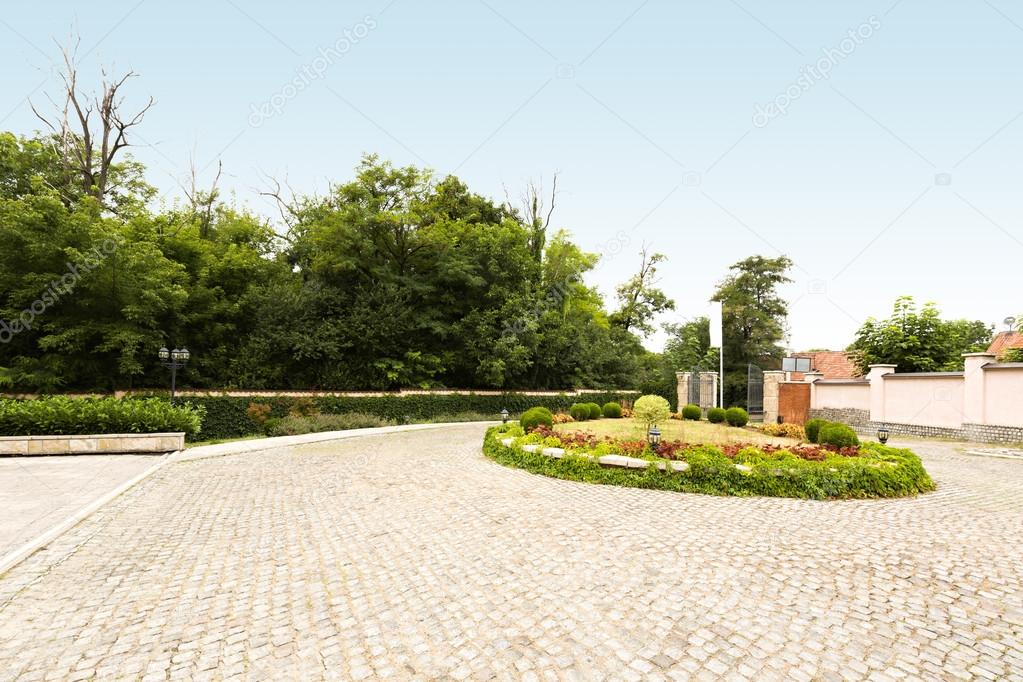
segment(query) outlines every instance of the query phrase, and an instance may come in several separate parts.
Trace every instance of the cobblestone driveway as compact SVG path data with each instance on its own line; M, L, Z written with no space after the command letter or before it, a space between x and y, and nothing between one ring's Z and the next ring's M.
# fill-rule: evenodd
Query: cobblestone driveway
M480 456L481 426L463 426L175 464L138 486L0 579L0 679L581 679L1023 679L1023 469L1020 462L956 454L952 446L920 446L940 490L919 499L832 503L707 497L560 482L501 467Z

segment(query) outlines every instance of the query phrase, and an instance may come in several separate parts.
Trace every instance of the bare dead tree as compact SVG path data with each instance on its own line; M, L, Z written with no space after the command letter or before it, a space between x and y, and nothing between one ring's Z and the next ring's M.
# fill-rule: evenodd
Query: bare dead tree
M111 172L120 151L131 145L130 130L141 124L146 114L155 103L153 97L135 114L125 114L122 90L128 80L138 75L132 70L118 77L112 76L102 68L102 92L95 96L79 90L77 53L81 38L74 38L67 47L61 47L64 66L60 74L63 85L60 101L47 96L55 111L46 116L30 103L33 112L53 133L59 157L70 177L77 178L82 191L104 203L111 181Z
M520 198L521 210L524 222L531 228L530 249L534 257L537 261L541 260L546 243L546 233L556 206L558 179L558 173L554 172L551 191L548 199L543 187L542 177L539 182L529 181ZM505 205L512 211L512 203L508 194L507 188L505 188Z
M222 175L223 167L222 160L218 160L217 172L211 184L209 189L199 189L198 171L193 157L190 161L190 183L189 188L183 188L187 199L188 199L193 217L199 221L200 237L204 239L208 238L213 219L213 212L220 195L218 186Z
M258 191L259 195L272 199L276 204L281 220L290 232L297 224L301 216L299 208L298 195L288 182L286 176L282 187L281 181L268 174L264 174L268 188ZM288 241L292 241L291 234L282 234L281 237ZM291 196L285 197L284 187Z

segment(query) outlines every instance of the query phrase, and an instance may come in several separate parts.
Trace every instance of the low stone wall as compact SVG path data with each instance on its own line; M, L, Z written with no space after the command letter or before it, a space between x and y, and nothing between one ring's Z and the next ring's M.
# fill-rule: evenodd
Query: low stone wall
M111 454L140 454L173 452L184 449L185 433L157 433L155 434L113 434L91 435L29 436L0 437L0 455L7 456L57 455Z
M850 408L819 408L810 410L810 418L815 419L819 419L846 424L856 429L865 429L869 427L870 421L870 415L869 410Z
M881 426L887 427L889 434L925 437L933 437L976 442L990 442L1023 443L1023 427L1004 426L981 424L964 424L961 429L889 422L877 422L869 420L869 411L847 408L819 408L810 411L810 417L847 424L863 434L874 435Z

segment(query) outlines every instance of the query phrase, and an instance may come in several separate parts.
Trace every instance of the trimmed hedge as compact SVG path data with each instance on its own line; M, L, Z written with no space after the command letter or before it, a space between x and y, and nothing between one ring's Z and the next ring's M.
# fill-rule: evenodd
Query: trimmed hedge
M820 427L818 438L819 443L823 445L831 445L838 448L858 446L860 443L858 436L852 428L846 425L839 423L828 423Z
M686 420L699 421L702 416L702 410L698 405L692 404L686 404L681 411L682 418Z
M526 452L515 444L510 448L504 446L499 440L517 432L501 427L493 427L486 432L483 447L485 455L504 465L556 478L583 482L716 495L785 497L809 499L900 497L932 491L936 488L918 457L909 450L892 448L873 443L864 444L859 457L847 457L836 454L821 461L807 461L785 452L767 454L750 447L731 460L714 446L697 446L685 452L684 458L690 468L684 472L657 470L654 460L649 467L641 470L605 467L590 459L569 453L560 459ZM737 461L751 468L747 473L736 468Z
M829 422L822 419L816 418L805 421L804 428L807 440L811 443L817 443L820 429Z
M600 405L596 403L586 403L589 413L589 419L600 419L602 416L602 409Z
M520 419L520 424L525 431L529 432L542 425L551 428L553 425L553 414L547 408L541 407L534 407L523 413Z
M369 396L273 397L254 396L250 397L208 396L183 398L189 404L205 407L206 413L203 423L203 438L221 440L259 434L263 429L245 413L251 403L269 404L271 418L283 418L289 415L293 406L310 402L323 414L363 413L400 424L433 419L467 412L493 415L496 420L502 409L508 409L511 414L519 414L534 406L545 407L553 412L566 411L578 398L565 395L535 396L518 393L508 393L496 395L462 394L438 395L434 394ZM601 402L635 398L635 393L606 392L591 395Z
M204 410L201 406L178 405L172 407L168 400L157 398L131 399L103 398L71 398L63 396L50 396L29 400L0 399L0 436L59 435L91 435L129 433L157 433L184 432L190 440L199 434L203 424Z
M744 427L749 421L749 416L746 410L740 407L730 407L725 412L725 418L729 425L736 427Z
M569 409L570 416L576 421L585 421L590 419L590 412L588 404L580 403L574 403Z
M707 417L708 421L715 424L724 422L726 418L726 409L719 407L714 407L709 409L708 408Z
M609 402L603 405L602 411L605 418L617 419L621 418L623 413L621 405L616 402Z

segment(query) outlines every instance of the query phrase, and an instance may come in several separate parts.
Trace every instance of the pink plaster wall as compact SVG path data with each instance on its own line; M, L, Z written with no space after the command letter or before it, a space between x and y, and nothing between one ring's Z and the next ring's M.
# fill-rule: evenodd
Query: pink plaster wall
M898 423L951 428L960 428L964 420L963 403L964 380L961 375L951 377L926 377L906 379L883 378L884 408L880 420L877 415L872 415L872 420Z
M992 425L1023 427L1023 367L1013 368L984 369L984 423Z
M833 384L817 382L814 386L814 402L812 406L815 409L826 408L870 410L870 384Z

